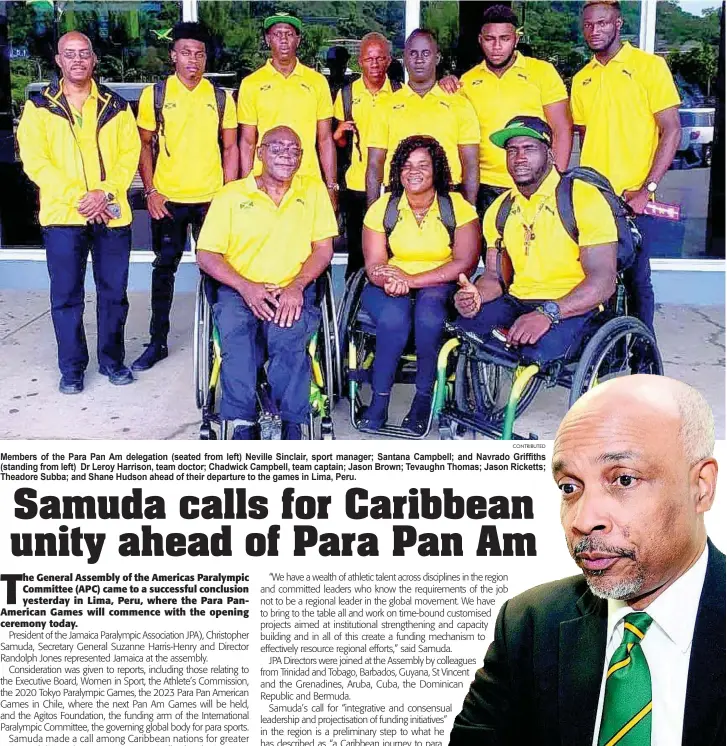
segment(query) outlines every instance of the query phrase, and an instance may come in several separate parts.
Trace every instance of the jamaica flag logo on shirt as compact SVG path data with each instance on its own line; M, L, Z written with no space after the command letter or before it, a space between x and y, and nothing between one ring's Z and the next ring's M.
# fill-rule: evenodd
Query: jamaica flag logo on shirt
M241 210L252 208L253 204L252 200L248 200L241 202L239 205L239 209L243 209Z

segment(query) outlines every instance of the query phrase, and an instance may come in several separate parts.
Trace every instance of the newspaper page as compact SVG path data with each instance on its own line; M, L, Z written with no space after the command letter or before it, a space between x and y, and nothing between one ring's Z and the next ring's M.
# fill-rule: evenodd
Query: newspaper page
M254 443L242 450L221 443L214 448L182 443L3 444L2 455L0 630L0 743L139 744L143 743L256 744L263 746L367 746L375 744L439 745L449 743L453 722L493 635L498 613L506 600L527 589L577 572L563 540L557 488L550 475L552 444L535 442L428 444L373 444L368 448L335 441L324 448L278 443L274 450ZM725 545L725 512L719 499L707 522L715 545Z

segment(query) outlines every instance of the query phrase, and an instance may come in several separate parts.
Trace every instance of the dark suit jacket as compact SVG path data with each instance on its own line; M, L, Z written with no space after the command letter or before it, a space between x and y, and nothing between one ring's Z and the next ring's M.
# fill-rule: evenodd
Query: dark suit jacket
M592 746L606 647L607 602L592 596L582 575L534 588L506 602L498 616L493 641L487 652L483 667L478 671L451 733L450 746ZM697 616L688 673L682 746L725 746L725 556L708 542L708 565Z

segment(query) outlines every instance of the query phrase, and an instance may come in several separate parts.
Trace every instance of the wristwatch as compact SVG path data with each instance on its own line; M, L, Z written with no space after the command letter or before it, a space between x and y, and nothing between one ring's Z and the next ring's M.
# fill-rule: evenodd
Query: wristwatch
M658 183L654 181L649 181L645 186L646 189L649 194L654 195L656 192L658 187Z
M559 323L561 319L560 307L557 302L551 301L545 301L542 305L537 307L536 311L547 317L551 322L551 324L555 325Z
M338 192L340 191L340 185L337 183L330 183L326 185L326 186L329 191Z

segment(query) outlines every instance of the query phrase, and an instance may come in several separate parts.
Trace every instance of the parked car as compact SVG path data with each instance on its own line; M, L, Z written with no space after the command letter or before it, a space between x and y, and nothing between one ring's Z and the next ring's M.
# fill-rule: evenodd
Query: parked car
M706 167L711 167L714 130L715 108L690 108L679 110L682 132L681 140L676 157L681 158L687 167L700 165Z

